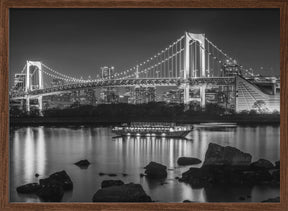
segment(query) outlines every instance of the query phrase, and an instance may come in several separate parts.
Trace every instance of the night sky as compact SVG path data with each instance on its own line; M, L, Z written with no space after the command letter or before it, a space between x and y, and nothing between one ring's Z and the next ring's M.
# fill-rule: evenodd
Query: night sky
M10 74L20 72L25 64L26 60L39 61L60 72L71 76L78 77L82 76L85 80L89 75L93 78L100 73L100 66L114 66L117 71L125 70L145 60L175 41L183 35L185 31L197 33L205 33L206 37L234 58L245 67L251 67L263 75L272 75L279 76L280 68L280 22L278 9L220 9L110 9L10 9Z

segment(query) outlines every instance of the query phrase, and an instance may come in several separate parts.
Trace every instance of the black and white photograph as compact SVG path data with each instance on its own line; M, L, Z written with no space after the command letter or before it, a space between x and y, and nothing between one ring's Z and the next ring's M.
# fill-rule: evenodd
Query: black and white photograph
M280 203L280 9L203 9L197 8L151 9L79 8L75 9L39 8L9 8L9 185L9 203L70 203L129 202L150 203L183 203L236 202L241 203L264 202Z

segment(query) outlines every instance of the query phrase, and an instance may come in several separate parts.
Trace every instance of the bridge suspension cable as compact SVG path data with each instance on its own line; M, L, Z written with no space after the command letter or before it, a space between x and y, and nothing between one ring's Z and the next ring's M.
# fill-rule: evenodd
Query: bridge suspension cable
M206 37L205 36L206 41L210 44L219 52L224 56L230 61L236 60L234 59L226 53L221 49L218 47L211 41ZM243 67L243 70L247 73L252 76L254 76L254 69L252 68L248 68L250 69L245 68L241 65L240 66L242 69ZM252 71L252 73L249 71L250 70Z
M42 67L43 66L50 71L62 77L61 79L66 80L77 82L85 82L86 80L77 79L77 78L66 75L58 72L53 69L42 63Z
M153 55L153 56L142 62L138 64L131 68L121 72L117 73L113 76L110 78L117 79L118 76L120 78L118 79L123 79L128 78L136 74L137 73L129 73L133 70L136 70L137 67L140 68L144 67L144 70L139 71L139 73L143 73L145 69L145 71L147 71L149 66L148 66L152 61L156 61L158 63L165 65L166 60L162 62L158 62L159 58L160 58L161 61L162 59L161 57L165 58L167 52L168 52L176 45L181 42L182 39L184 39L184 36L181 36L180 38L171 44L166 48ZM152 64L150 70L152 69L158 66L153 65ZM149 72L145 73L148 74L149 74ZM154 67L152 68L152 65ZM156 68L155 71L156 73ZM128 74L130 75L127 75Z

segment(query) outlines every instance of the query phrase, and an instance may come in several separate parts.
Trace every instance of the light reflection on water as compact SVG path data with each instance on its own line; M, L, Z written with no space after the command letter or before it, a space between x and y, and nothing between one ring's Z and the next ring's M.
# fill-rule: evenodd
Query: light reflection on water
M189 140L148 137L124 138L111 139L115 134L111 133L111 128L84 127L64 128L42 127L25 127L12 129L10 140L10 202L39 202L38 198L33 195L18 194L15 189L19 185L31 182L36 182L52 173L63 169L67 171L74 183L74 189L64 195L63 201L80 202L91 202L93 195L99 188L103 179L121 179L126 183L131 182L140 183L146 192L153 200L162 202L181 202L186 199L199 202L220 201L226 202L233 201L239 201L239 196L252 195L247 201L259 201L279 195L279 187L271 186L258 186L253 188L245 187L215 187L203 189L193 189L187 184L178 182L175 177L180 177L182 173L188 170L191 166L183 167L177 166L177 158L183 156L191 156L204 160L206 150L210 142L237 147L241 150L252 154L254 161L260 158L264 158L274 162L280 159L280 126L265 126L243 127L238 126L237 128L214 131L199 129L193 130L188 136ZM166 180L158 181L140 177L140 173L144 173L144 167L152 160L166 165L168 169L168 175ZM88 159L92 164L85 171L72 164L80 159ZM99 176L99 172L110 173L116 173L118 177ZM122 173L128 173L127 177L123 177ZM34 177L36 173L40 174L39 178ZM201 164L195 166L200 168Z

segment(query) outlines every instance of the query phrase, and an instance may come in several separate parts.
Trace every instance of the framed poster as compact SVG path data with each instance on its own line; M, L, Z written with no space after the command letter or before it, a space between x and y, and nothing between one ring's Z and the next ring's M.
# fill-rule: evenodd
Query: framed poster
M83 209L180 210L283 210L286 206L286 103L287 25L287 3L283 1L237 1L233 5L228 1L69 1L19 1L1 1L1 154L1 208L30 210L49 209Z

